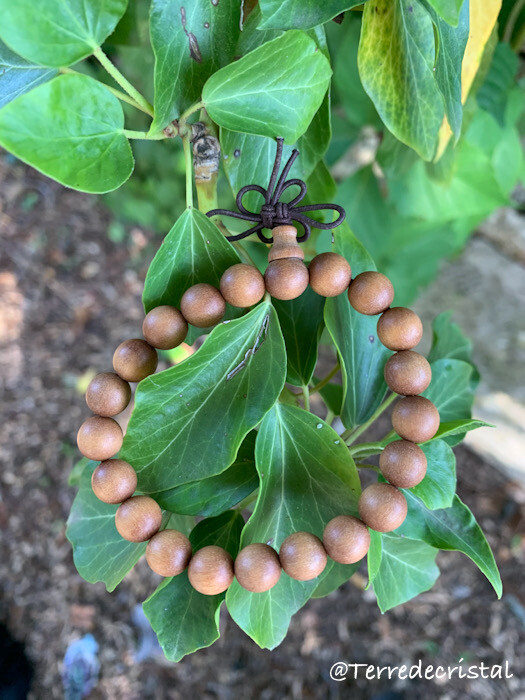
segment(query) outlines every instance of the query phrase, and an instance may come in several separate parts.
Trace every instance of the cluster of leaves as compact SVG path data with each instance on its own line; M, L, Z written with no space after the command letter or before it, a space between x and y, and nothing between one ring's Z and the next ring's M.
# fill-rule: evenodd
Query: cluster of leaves
M188 122L199 110L208 130L219 134L224 174L233 191L251 182L267 186L277 135L286 137L285 157L295 143L302 152L290 175L307 179L311 201L338 199L349 208L349 222L398 285L397 304L406 302L441 255L455 249L482 216L505 200L522 169L515 133L524 104L514 85L515 57L505 44L493 49L498 6L494 0L368 0L360 12L348 12L341 27L326 22L359 4L348 0L262 0L258 2L153 0L148 15L141 0L84 0L1 1L0 145L66 186L94 193L114 191L128 179L135 165L129 140L138 139L172 158L178 144L157 144L179 132L185 145L187 174L192 174ZM164 525L188 532L195 549L214 542L234 553L249 542L269 542L277 549L289 533L304 529L320 536L326 522L339 513L355 513L360 490L358 467L395 437L389 433L381 442L354 444L350 433L369 423L380 411L386 390L382 369L390 354L378 341L374 319L355 314L345 294L326 301L309 290L292 302L264 301L247 313L229 308L227 321L211 331L199 350L182 363L140 382L121 455L137 469L139 492L153 495L165 510ZM430 359L434 377L426 394L439 408L442 424L436 437L424 445L429 467L423 483L406 493L409 509L405 524L394 533L374 535L368 561L370 582L383 612L430 588L440 573L435 561L438 550L459 550L472 559L500 594L501 583L489 545L467 506L456 495L455 458L451 448L480 423L470 417L477 376L466 339L446 315L436 318ZM164 581L143 605L169 660L213 643L218 635L218 613L224 599L234 621L262 647L273 648L283 640L292 615L310 598L327 595L351 576L356 567L331 564L316 581L298 583L284 574L273 590L255 596L234 583L225 596L205 597L192 590L185 574ZM147 274L143 302L146 310L164 302L177 306L183 291L196 282L218 283L221 273L248 251L262 268L266 250L260 243L234 249L214 223L193 206L191 180L186 208L164 240ZM102 581L112 591L142 555L146 546L122 541L114 526L115 507L98 502L89 487L94 464L82 461L71 478L80 487L67 525L77 568L87 581ZM328 382L319 391L332 416L339 416L346 430L342 436L307 410L309 388L315 391L318 348L322 333L338 354L343 384ZM328 166L340 166L366 124L383 136L373 163L336 185ZM372 258L345 223L335 232L335 249L350 261L354 274L375 268ZM134 88L100 48L104 41L121 64L153 69L152 81ZM319 233L310 239L308 254L331 249L330 237ZM255 505L246 524L239 512L250 499ZM472 20L480 23L469 49L468 26ZM304 408L292 387L303 390ZM202 332L191 328L189 341ZM255 196L245 205L258 206Z

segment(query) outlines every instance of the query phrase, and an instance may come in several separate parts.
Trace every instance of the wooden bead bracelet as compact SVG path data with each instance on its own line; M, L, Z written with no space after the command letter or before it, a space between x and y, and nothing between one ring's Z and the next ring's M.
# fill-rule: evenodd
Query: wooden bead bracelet
M363 272L352 280L350 264L341 256L332 252L316 255L307 269L294 226L284 225L272 229L274 243L268 254L269 263L264 276L252 265L236 264L225 271L220 281L220 290L206 283L195 284L183 294L179 310L170 306L160 306L149 311L143 322L143 339L130 339L120 344L112 357L115 373L105 372L97 375L87 388L86 403L95 414L82 424L77 437L79 449L87 458L101 462L92 475L92 490L100 500L109 504L120 504L115 516L116 529L123 538L132 542L147 542L146 559L152 570L164 577L176 576L187 568L190 583L200 593L212 595L224 592L236 577L241 586L252 592L267 591L276 584L283 570L293 579L305 581L315 578L325 569L328 557L341 564L356 563L367 554L370 544L370 529L380 532L390 532L402 525L407 513L407 502L399 488L413 488L425 477L427 463L425 455L418 443L432 439L439 426L439 414L433 403L419 394L430 385L431 369L427 359L413 350L423 336L421 319L408 308L391 306L395 292L389 278L376 271ZM308 532L294 532L284 540L278 553L266 543L255 543L244 547L234 560L223 548L213 545L204 547L193 553L189 539L182 533L169 529L160 531L163 511L154 499L145 495L133 495L137 487L137 474L130 464L114 457L122 446L123 432L113 417L125 409L131 398L130 382L137 382L154 373L157 367L157 349L173 349L185 340L189 323L202 329L219 323L225 314L226 302L236 307L247 308L258 303L266 292L279 300L291 300L303 293L308 285L321 296L332 297L347 291L350 303L357 312L367 315L380 315L377 326L379 340L394 353L384 367L385 382L393 392L404 397L393 409L392 426L401 439L390 443L380 455L380 470L388 483L374 483L362 492L358 504L359 518L343 514L332 519L325 527L322 540Z

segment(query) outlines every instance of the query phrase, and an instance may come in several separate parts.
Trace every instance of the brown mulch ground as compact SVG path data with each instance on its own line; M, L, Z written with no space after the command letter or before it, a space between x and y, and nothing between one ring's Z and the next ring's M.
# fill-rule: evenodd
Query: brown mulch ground
M324 600L311 601L294 619L287 639L275 652L261 651L224 614L222 639L214 646L171 666L152 660L134 663L137 635L130 612L157 584L154 576L142 561L113 594L107 594L102 584L88 585L76 574L64 526L75 491L67 485L68 473L77 456L74 435L86 411L81 395L92 373L110 366L112 349L123 339L137 334L142 316L140 297L146 263L159 241L135 228L123 243L114 245L107 239L108 213L94 198L68 191L4 157L0 162L0 531L0 616L17 639L23 640L36 668L32 696L36 700L61 698L60 666L69 641L90 631L100 644L101 679L91 698L125 699L232 698L448 698L525 698L525 619L523 490L462 447L458 449L459 494L475 512L493 547L503 578L505 596L498 602L490 586L469 560L454 552L439 555L442 576L433 590L382 616L370 592L363 593L350 582ZM508 659L514 677L508 680L453 680L444 684L422 681L354 680L338 683L330 680L329 671L333 662L391 664L455 665L460 658L471 664L500 664Z

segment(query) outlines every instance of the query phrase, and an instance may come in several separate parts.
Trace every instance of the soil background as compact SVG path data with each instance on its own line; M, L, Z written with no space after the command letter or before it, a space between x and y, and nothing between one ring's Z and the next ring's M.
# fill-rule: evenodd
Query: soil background
M133 700L195 698L227 700L288 698L497 699L525 700L525 682L524 489L463 447L457 449L459 496L471 507L492 545L503 578L504 596L499 602L487 581L471 562L459 553L441 553L437 559L443 573L434 589L382 616L372 594L349 582L325 599L311 601L294 617L287 640L273 652L259 650L223 611L221 640L176 665L164 663L153 651L139 662L137 646L147 644L132 618L132 611L157 585L158 579L141 561L114 593L108 594L102 584L88 585L76 572L65 532L66 518L76 490L68 486L68 475L78 456L75 444L76 430L87 413L82 394L92 374L111 367L112 349L124 339L138 334L143 313L140 301L145 270L161 239L144 230L131 227L122 242L112 243L108 237L109 213L96 198L69 191L5 156L0 156L0 617L15 638L22 641L35 670L31 696L34 700L62 698L61 665L68 643L90 631L99 643L100 679L90 699ZM430 681L365 680L364 674L339 683L329 679L334 662L409 665L420 660L425 665L501 664L508 660L513 677L506 680L493 679Z

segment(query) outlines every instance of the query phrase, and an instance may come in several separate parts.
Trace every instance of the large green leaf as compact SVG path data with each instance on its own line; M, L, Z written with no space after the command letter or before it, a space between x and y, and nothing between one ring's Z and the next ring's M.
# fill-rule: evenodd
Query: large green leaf
M462 7L469 4L468 0L427 0L428 4L436 11L436 13L452 26L456 26L460 20L460 15Z
M43 67L29 62L10 50L4 43L0 41L0 108L17 97L29 91L33 88L51 79L57 74L56 70Z
M199 100L204 83L215 72L232 61L240 32L240 3L236 0L224 0L214 3L209 0L195 0L188 2L181 0L153 0L151 6L150 25L151 43L155 56L155 92L154 103L155 117L150 131L158 131L180 115L182 111Z
M143 608L168 660L176 662L184 656L197 650L211 645L219 636L219 613L224 594L209 596L197 592L189 582L186 571L175 577L165 579L151 596L143 603ZM238 511L228 511L219 516L199 522L190 535L190 539L194 551L208 545L216 545L224 547L234 558L237 552L240 535L244 522Z
M254 454L256 431L251 431L243 441L232 465L218 475L181 485L171 490L153 494L153 496L163 508L177 513L206 516L215 516L236 505L250 494L258 487L259 481L255 466L255 458Z
M430 363L445 358L461 360L467 362L471 362L472 344L469 338L465 336L460 327L451 321L452 311L448 311L442 313L435 317L432 323L432 329L433 333L432 346L427 358Z
M469 419L462 419L451 421L441 422L438 430L432 440L448 438L453 436L460 435L464 436L466 432L482 427L494 427L493 425L481 420L467 418Z
M391 354L380 342L377 336L377 317L365 316L356 312L351 306L345 293L327 300L325 304L325 322L340 355L342 369L344 397L341 418L345 426L349 428L364 422L370 417L381 402L386 392L386 386L383 374L384 365ZM335 251L344 256L351 265L353 277L365 270L375 270L375 265L366 251L344 222L338 229L335 235Z
M434 403L439 410L441 421L445 422L460 419L470 418L474 396L474 390L476 383L473 366L469 363L453 359L442 359L434 361L431 365L432 371L432 380L430 385L423 395Z
M218 325L195 354L180 364L143 380L139 385L135 397L135 405L124 440L121 455L137 469L140 490L147 493L167 491L177 486L219 474L232 464L245 435L258 424L277 399L284 385L286 364L284 344L275 312L269 303L261 303L242 318Z
M366 587L367 589L371 586L379 571L381 565L382 553L382 533L373 530L369 530L370 534L370 545L367 556L368 583Z
M412 147L424 160L431 160L436 152L438 134L444 115L443 99L434 77L435 45L434 29L431 18L420 4L411 0L377 0L364 6L362 30L358 56L359 71L363 85L388 129L401 141Z
M413 598L419 594L432 588L440 573L435 561L438 550L421 541L405 539L395 534L382 534L382 551L380 564L372 584L377 600L378 605L382 613Z
M482 531L469 508L455 495L452 507L438 510L429 510L422 501L409 491L404 490L408 505L408 514L405 521L396 532L410 539L421 540L438 549L460 551L467 555L479 568L483 572L494 588L500 598L502 587L500 576L490 547Z
M260 0L259 4L262 15L262 20L259 25L259 29L308 29L324 23L345 11L360 4L360 0L327 0L323 3L316 0Z
M287 357L287 381L297 386L308 385L312 377L317 362L318 352L318 345L324 324L323 315L325 299L308 287L306 291L296 299L289 301L280 301L274 300L273 304L277 312L286 347Z
M344 513L355 514L360 487L359 477L346 446L332 428L312 414L296 407L276 404L263 420L256 440L256 465L262 482L254 511L243 531L241 546L254 542L267 542L278 550L283 540L292 532L306 530L321 537L326 523L335 516ZM274 648L284 639L292 615L305 603L322 580L322 576L308 582L295 581L283 573L277 585L268 591L255 595L246 591L235 581L227 592L226 600L228 609L235 622L263 648ZM356 567L347 567L347 579ZM325 575L334 570L330 566Z
M113 30L126 9L127 0L69 0L40 0L36 2L29 0L0 0L0 37L15 51L28 60L41 65L57 68L70 65L88 56L99 46Z
M287 143L293 143L305 132L318 109L328 88L331 74L329 61L317 47L315 42L301 31L290 31L247 54L239 60L220 70L208 79L203 90L203 100L210 117L221 126L231 130L273 137L283 136Z
M26 93L4 107L0 112L0 144L20 159L66 186L86 192L97 193L107 192L115 189L128 179L133 169L133 157L129 143L123 132L124 117L120 103L102 84L84 75L62 75Z
M446 508L452 506L456 488L456 461L454 453L447 443L439 439L435 439L421 446L427 458L427 471L423 481L411 489L414 494L420 498L427 508L432 509Z

